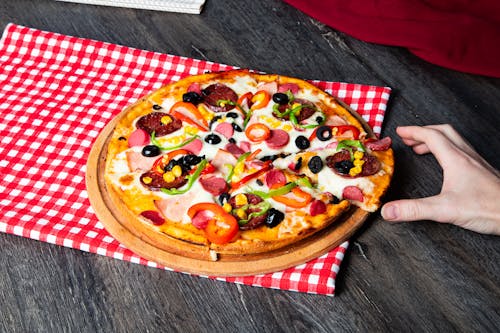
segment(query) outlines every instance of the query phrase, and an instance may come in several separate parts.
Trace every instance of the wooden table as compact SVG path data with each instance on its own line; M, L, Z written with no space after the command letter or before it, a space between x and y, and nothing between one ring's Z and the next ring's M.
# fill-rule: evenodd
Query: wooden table
M143 332L147 331L214 332L230 331L253 332L410 331L496 331L500 322L500 239L463 230L453 226L428 222L392 225L384 223L379 213L375 213L353 239L338 278L336 298L237 285L147 267L6 234L0 234L0 332ZM0 29L10 22L35 28L155 51L197 58L304 78L390 86L394 89L385 122L384 134L393 136L397 163L395 178L387 199L427 196L439 193L442 176L440 168L431 156L417 157L394 135L397 125L452 123L492 165L499 168L500 80L447 70L422 61L403 49L364 43L325 26L280 1L246 1L208 0L202 15L192 15L62 3L51 0L9 0L0 2Z

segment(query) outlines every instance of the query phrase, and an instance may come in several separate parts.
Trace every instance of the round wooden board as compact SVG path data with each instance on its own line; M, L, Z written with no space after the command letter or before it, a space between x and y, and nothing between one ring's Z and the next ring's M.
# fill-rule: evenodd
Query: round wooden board
M132 217L126 207L118 202L110 192L105 183L103 174L107 152L108 143L118 119L122 116L123 112L109 123L99 135L90 152L87 164L86 175L86 184L90 202L97 216L108 232L124 246L144 258L174 270L198 275L219 276L240 276L261 274L275 272L301 264L325 254L345 241L364 223L369 213L358 208L353 208L340 219L328 227L292 245L270 252L242 256L230 255L220 255L218 261L211 261L195 255L191 256L181 255L175 250L176 244L181 241L167 237L163 238L170 244L159 245L158 241L137 232L126 219ZM350 110L354 114L361 120L370 136L373 133L359 115Z

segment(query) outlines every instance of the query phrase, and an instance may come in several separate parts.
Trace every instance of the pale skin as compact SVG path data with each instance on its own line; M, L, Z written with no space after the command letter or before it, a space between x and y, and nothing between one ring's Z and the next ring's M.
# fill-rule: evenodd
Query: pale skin
M437 195L425 198L398 200L386 203L382 208L381 212L384 219L390 222L429 220L456 225L460 227L480 233L500 235L500 173L490 165L449 125L432 125L428 126L412 126L398 127L396 131L406 145L410 146L419 155L430 153L434 155L443 170L443 182L441 192Z

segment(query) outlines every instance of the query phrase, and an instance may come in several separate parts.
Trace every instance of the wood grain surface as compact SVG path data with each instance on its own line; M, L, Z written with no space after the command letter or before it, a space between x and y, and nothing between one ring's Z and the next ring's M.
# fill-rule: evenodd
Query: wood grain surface
M237 285L143 266L5 234L0 234L0 332L330 332L343 331L497 332L500 319L500 245L498 237L476 234L453 226L425 221L392 225L384 222L376 212L354 236L338 277L336 298ZM149 50L197 58L303 78L391 86L393 91L385 121L384 134L393 136L397 167L394 182L386 199L423 197L439 193L442 177L441 169L432 156L415 156L394 134L398 125L450 123L495 167L499 168L500 80L457 72L435 66L417 58L404 49L371 44L360 41L325 26L278 0L233 1L227 0L208 0L202 15L192 15L84 5L45 0L5 0L0 3L0 29L10 22L59 33L88 38Z

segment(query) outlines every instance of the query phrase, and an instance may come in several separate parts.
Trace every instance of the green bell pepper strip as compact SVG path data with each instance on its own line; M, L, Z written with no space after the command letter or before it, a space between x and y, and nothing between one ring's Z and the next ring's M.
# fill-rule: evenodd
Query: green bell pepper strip
M168 147L163 147L158 141L155 136L155 132L153 131L151 134L151 143L152 143L156 146L162 150L166 151L173 150L180 148L188 144L198 138L199 138L198 134L181 143L180 144Z
M297 179L295 182L297 185L306 187L311 189L315 188L314 187L311 183L309 179L310 178L304 177Z
M250 213L246 219L239 220L238 223L241 227L242 226L248 223L252 218L261 216L267 213L270 208L271 208L271 204L270 203L266 201L262 201L261 203L254 205L246 205L240 208L246 210L250 208L260 208L260 210L259 211Z
M230 165L227 165L231 167L227 177L226 180L226 182L230 184L234 173L234 170L238 164L243 162L250 154L250 151L239 156L234 166L234 167Z
M205 158L198 164L197 168L193 174L189 175L185 178L189 179L185 188L180 190L178 189L171 189L161 188L161 191L166 194L171 195L176 195L183 194L189 191L193 185L196 180L198 179L208 162Z
M247 113L244 109L239 103L231 101L232 100L228 100L220 99L222 100L217 100L217 105L219 106L223 106L221 105L226 104L234 106L240 110L243 114L247 115Z
M256 190L249 192L262 198L263 199L268 199L273 197L276 196L284 195L288 193L294 188L299 185L295 182L291 182L277 189L271 190L268 192L260 191Z
M337 152L343 149L345 149L349 151L351 156L351 161L354 159L353 152L352 148L354 147L358 150L362 152L366 152L366 149L360 140L343 140L338 143L336 150Z

